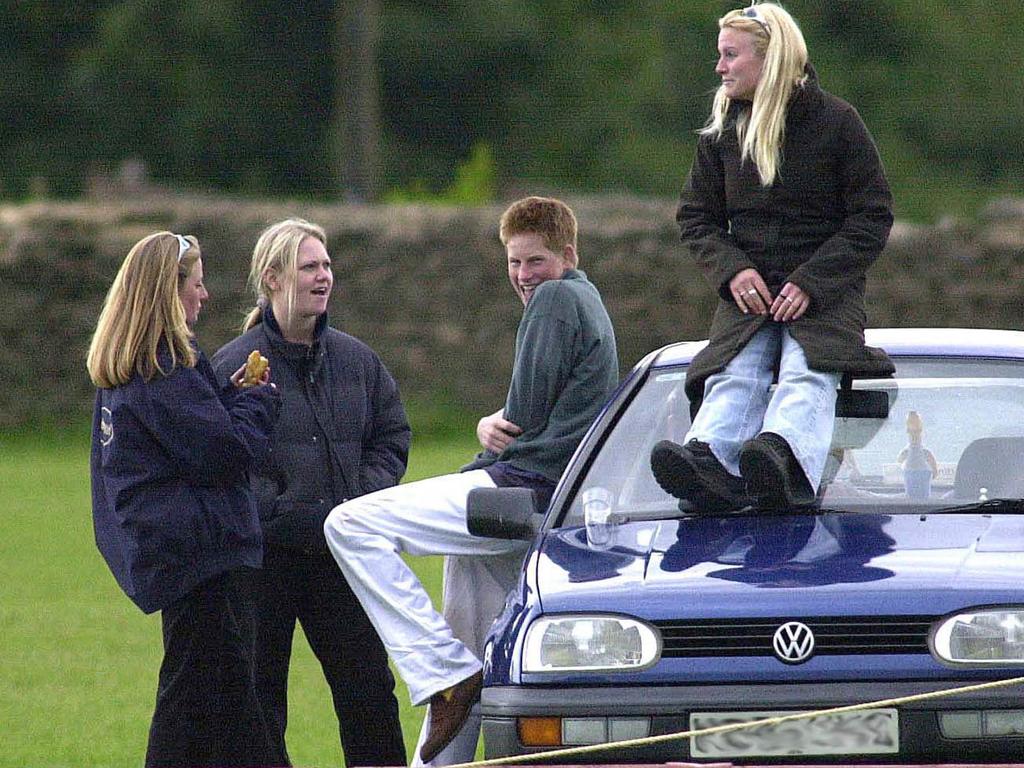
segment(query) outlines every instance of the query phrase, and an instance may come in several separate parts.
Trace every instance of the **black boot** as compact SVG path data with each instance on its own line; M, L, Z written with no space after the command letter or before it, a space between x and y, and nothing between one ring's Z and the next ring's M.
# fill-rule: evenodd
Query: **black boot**
M730 474L714 455L707 444L696 440L692 440L683 446L670 441L660 441L653 448L651 454L651 467L656 480L663 489L674 497L690 501L697 511L715 512L741 508L747 504L744 479Z
M814 503L815 493L787 441L779 435L771 432L765 432L744 443L739 458L740 471L747 485L747 490L758 506L773 509L806 506Z

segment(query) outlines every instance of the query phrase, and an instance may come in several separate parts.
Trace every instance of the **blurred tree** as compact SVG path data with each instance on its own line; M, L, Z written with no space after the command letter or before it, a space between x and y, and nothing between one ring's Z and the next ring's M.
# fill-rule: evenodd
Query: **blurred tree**
M499 195L529 190L598 191L674 194L687 172L697 130L706 118L714 87L716 19L738 0L692 3L644 0L75 0L21 0L0 4L0 67L0 195L24 196L31 187L73 195L96 166L114 168L126 158L140 158L159 182L259 194L371 198L389 189L445 196L459 185L459 167L473 167L473 146L487 146ZM785 5L801 23L824 87L854 103L876 137L897 195L898 213L953 206L971 189L976 196L1020 189L1024 168L1024 79L1006 74L1024 70L1024 23L983 0L788 0Z
M87 120L83 103L75 97L69 86L67 72L69 63L93 36L97 16L113 0L82 0L70 3L59 0L20 0L0 4L0 109L0 196L24 196L31 186L65 196L78 190L82 168L90 148L81 128Z
M143 157L156 178L194 187L213 187L255 193L328 194L332 191L325 130L330 112L331 77L325 62L330 36L331 0L178 0L123 0L100 13L95 39L75 60L74 81L82 102L88 103L97 132L93 159L109 165L127 157Z
M95 131L92 163L111 168L127 157L143 158L155 177L195 186L233 186L246 170L246 157L235 137L243 104L231 86L232 68L236 73L245 41L232 0L188 0L172 3L156 0L127 0L104 8L98 16L95 39L75 59L72 75L77 94L86 106Z
M379 147L380 139L379 103L380 99L377 60L377 42L380 13L379 0L338 0L335 11L335 43L333 48L336 78L333 100L334 110L331 129L332 157L339 190L346 198L361 201L375 200L380 190Z
M631 2L560 2L532 0L456 0L440 1L394 0L384 5L386 34L380 42L384 97L383 110L388 182L398 187L418 178L438 190L448 186L457 163L467 157L473 144L481 139L494 148L501 186L663 193L676 188L692 150L692 130L703 122L702 88L692 88L692 76L677 76L693 58L692 8L642 0Z

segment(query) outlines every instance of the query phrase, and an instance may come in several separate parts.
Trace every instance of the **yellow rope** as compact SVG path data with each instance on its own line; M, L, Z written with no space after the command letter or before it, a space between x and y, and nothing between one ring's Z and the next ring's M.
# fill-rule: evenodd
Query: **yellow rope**
M448 768L476 768L483 766L514 764L548 758L560 758L596 752L616 748L639 746L718 733L735 731L815 717L910 703L918 701L1003 687L1024 683L1024 676L1001 680L864 703L774 717L743 723L736 723L668 734L569 748L558 749L541 752L452 765Z

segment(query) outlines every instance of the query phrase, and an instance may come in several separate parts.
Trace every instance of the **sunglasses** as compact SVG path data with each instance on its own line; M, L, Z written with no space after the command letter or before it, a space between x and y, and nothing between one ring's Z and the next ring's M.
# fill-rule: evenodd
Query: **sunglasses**
M177 260L180 263L184 255L192 246L190 242L183 236L179 234L173 235L177 239L179 248Z
M771 32L766 20L760 13L755 5L751 5L740 12L740 15L757 23L764 31L767 37L771 38Z

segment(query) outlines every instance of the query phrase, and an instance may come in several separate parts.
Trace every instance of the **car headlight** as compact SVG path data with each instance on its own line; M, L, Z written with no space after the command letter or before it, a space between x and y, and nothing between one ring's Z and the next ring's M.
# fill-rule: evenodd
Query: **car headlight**
M561 615L539 618L528 628L524 649L523 672L622 671L642 669L654 664L660 656L661 642L659 632L649 625L634 618L617 616L581 615Z
M938 625L932 637L932 651L942 661L953 664L972 665L1011 665L1024 664L1024 608L991 608L957 614L947 618Z

